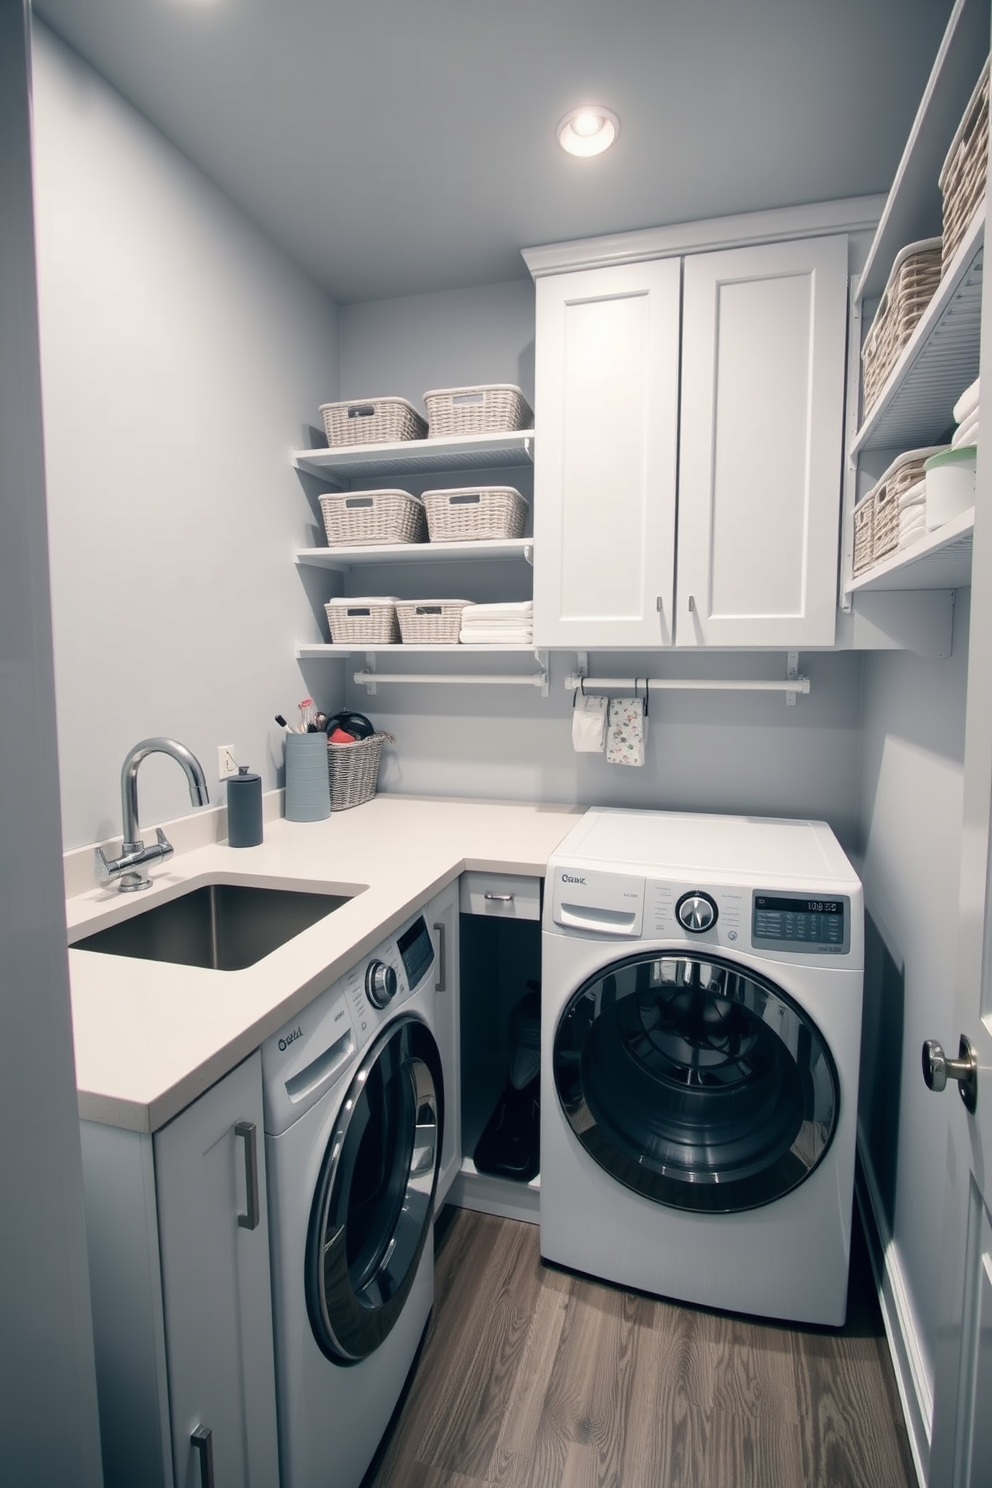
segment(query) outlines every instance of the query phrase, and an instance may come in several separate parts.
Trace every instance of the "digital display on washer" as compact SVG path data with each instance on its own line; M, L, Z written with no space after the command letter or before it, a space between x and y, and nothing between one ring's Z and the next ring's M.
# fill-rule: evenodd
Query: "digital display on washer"
M791 950L814 953L834 952L840 954L850 950L850 900L845 896L825 897L755 893L753 897L752 928L752 944L758 948L774 949L787 947Z
M425 921L421 915L411 925L398 939L397 944L404 966L410 988L415 988L422 979L433 962L434 955L432 942Z

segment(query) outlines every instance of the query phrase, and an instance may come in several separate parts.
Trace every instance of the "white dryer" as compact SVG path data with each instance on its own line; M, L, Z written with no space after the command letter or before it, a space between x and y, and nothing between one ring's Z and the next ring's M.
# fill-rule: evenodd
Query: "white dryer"
M444 1126L444 1079L435 1019L434 949L425 914L417 914L267 1041L262 1050L281 1488L357 1488L382 1438L414 1360L433 1302L433 1214Z
M549 861L542 936L541 1254L548 1260L635 1289L710 1307L800 1322L840 1326L845 1319L853 1188L863 980L862 885L826 823L662 812L592 809L563 840Z

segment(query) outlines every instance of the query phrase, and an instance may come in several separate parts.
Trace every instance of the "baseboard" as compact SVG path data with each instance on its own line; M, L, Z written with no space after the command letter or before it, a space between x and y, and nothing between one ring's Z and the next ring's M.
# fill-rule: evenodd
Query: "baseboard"
M878 1293L884 1326L917 1476L921 1488L927 1488L932 1418L932 1391L923 1362L916 1321L898 1254L887 1222L864 1135L859 1123L857 1144L858 1160L855 1189Z

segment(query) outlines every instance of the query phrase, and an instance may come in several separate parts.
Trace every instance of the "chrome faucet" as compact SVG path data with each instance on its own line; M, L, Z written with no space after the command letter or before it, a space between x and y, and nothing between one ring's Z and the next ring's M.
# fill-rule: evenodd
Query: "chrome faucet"
M121 773L123 839L120 857L109 861L99 846L95 851L97 875L100 879L119 879L118 887L120 892L131 892L151 887L151 879L142 875L140 868L146 863L163 859L174 851L161 828L156 829L157 843L146 848L139 836L137 792L137 770L142 760L151 753L164 753L175 759L186 775L191 802L196 806L205 806L209 800L205 776L200 763L188 748L177 741L162 737L154 737L141 741L131 748L125 758Z

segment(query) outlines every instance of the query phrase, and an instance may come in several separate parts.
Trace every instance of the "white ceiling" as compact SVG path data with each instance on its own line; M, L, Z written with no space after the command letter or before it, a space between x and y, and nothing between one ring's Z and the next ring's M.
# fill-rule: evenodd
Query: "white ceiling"
M351 0L35 0L34 10L341 303L498 282L525 275L521 247L616 231L887 190L951 9L951 0ZM622 117L621 139L605 156L584 161L565 155L555 143L554 125L571 106L589 101L606 103Z

